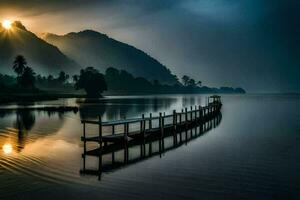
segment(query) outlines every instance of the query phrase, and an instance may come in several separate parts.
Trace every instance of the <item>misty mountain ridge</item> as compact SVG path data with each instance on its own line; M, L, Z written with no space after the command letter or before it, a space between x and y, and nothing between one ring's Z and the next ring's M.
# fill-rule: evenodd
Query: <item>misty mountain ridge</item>
M174 76L168 68L144 52L134 47L111 38L104 34L91 30L86 30L79 32L72 32L65 35L57 35L49 33L43 34L42 37L45 41L58 47L64 54L73 59L82 66L92 66L96 68L101 72L103 72L109 67L113 67L121 70L125 70L136 76L143 77L149 80L158 80L162 83L169 84L173 84L178 83L176 76Z
M27 30L25 26L19 21L15 21L12 25L11 29L7 30L0 25L0 73L12 73L12 65L14 58L18 55L23 55L26 59L28 63L28 66L32 67L37 73L49 74L50 73L57 73L62 70L71 73L77 72L80 68L80 66L65 55L54 45L50 44L38 37L33 33Z
M110 38L106 35L92 30L87 30L76 33L74 32L61 36L49 33L44 34L40 37L31 32L19 21L15 21L12 25L12 28L8 30L0 26L0 73L12 73L12 64L16 55L22 55L26 58L28 65L34 69L37 73L46 74L56 74L62 70L72 75L78 73L80 69L89 66L93 66L103 73L109 67L114 67L121 70L125 70L136 76L143 77L151 81L156 79L165 84L173 84L178 83L176 76L172 75L171 71L159 62L142 51L134 47Z

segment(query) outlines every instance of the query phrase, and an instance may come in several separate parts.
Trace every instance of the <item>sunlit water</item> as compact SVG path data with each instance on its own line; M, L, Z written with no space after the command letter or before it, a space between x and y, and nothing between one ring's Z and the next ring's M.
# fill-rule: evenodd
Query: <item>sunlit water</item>
M178 111L191 105L205 105L205 96L197 95L170 95L168 96L110 97L95 103L84 103L84 100L68 99L56 101L41 102L33 105L2 105L1 108L16 108L22 106L41 106L74 105L79 106L79 112L52 113L37 111L19 111L15 110L0 112L0 199L132 199L267 199L295 199L300 198L300 112L300 96L276 95L228 95L222 96L222 119L218 126L186 144L165 153L161 156L155 156L132 165L103 173L100 181L94 176L82 176L79 172L82 167L82 159L83 145L80 139L82 132L82 126L79 119L96 119L100 114L104 121L118 119L139 117L143 114L149 115L150 112L156 115L160 112L171 113L174 108ZM96 163L91 159L92 168Z

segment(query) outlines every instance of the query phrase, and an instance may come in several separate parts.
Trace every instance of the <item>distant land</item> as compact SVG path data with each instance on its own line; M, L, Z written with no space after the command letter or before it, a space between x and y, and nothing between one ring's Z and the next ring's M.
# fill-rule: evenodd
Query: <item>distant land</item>
M97 91L97 95L101 96L101 92L107 95L150 94L181 94L204 93L245 93L246 91L242 88L225 87L213 88L206 86L199 80L194 80L192 77L184 76L180 79L175 75L165 66L144 52L132 46L115 40L101 33L91 30L87 30L76 33L69 33L63 36L55 35L50 33L44 34L40 37L29 31L18 21L14 21L11 29L4 29L0 23L0 102L7 102L23 100L39 100L74 97L84 97L92 88L103 86L101 90ZM13 67L13 62L16 62L18 56L25 61L23 65L19 58L18 63L28 70L26 72L18 73ZM75 88L77 83L82 85L85 91L80 88ZM84 71L89 77L85 79L83 73ZM78 77L84 78L80 81ZM27 83L26 87L23 83Z

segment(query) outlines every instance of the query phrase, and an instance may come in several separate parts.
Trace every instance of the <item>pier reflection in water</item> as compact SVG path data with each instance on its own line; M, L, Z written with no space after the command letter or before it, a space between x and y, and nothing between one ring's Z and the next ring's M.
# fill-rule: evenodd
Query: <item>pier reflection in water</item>
M4 109L0 110L0 118L5 118L3 119L10 118L11 120L10 122L13 126L9 129L14 129L10 132L13 132L17 135L13 135L8 133L5 138L0 140L0 144L5 154L10 154L14 151L17 152L21 152L24 148L27 143L33 139L29 134L35 125L36 121L36 115L48 116L50 118L55 115L57 115L57 123L53 123L59 127L59 124L63 124L64 120L63 116L67 113L72 113L76 114L78 112L72 109L68 110L59 110L49 109L43 110L41 109L37 111L34 107L29 109L28 108ZM53 132L46 131L35 137L37 139L40 137L45 137ZM4 124L7 126L7 122L6 124L4 120ZM28 137L31 138L27 142ZM52 126L49 123L48 126Z
M80 172L83 175L97 175L100 181L102 172L110 172L121 168L127 166L140 162L154 156L159 156L162 158L166 152L187 144L191 141L205 134L220 124L222 117L222 115L219 111L218 114L211 118L207 121L200 123L193 127L179 132L167 134L163 137L152 137L145 140L136 140L124 148L122 144L115 144L110 150L99 153L94 154L89 159L87 153L82 153L83 162L83 166Z

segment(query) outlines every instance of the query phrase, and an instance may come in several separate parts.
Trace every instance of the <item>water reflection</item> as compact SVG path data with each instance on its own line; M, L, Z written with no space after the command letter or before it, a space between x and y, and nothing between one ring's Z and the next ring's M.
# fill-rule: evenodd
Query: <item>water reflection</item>
M5 155L6 153L7 155L12 153L13 152L13 148L11 144L6 143L6 144L3 145L2 149Z
M99 116L103 116L105 120L111 120L122 119L131 117L135 117L137 115L141 115L142 113L153 112L157 112L160 110L169 110L172 104L174 104L177 100L176 98L164 97L165 98L159 97L150 97L146 98L120 98L104 99L96 101L91 99L81 100L76 100L79 106L80 118L83 119L95 119Z
M30 103L6 105L2 105L0 108L0 137L0 147L7 143L11 144L12 148L15 152L21 152L27 144L49 135L54 135L60 133L64 140L76 142L80 136L81 133L75 129L80 126L80 119L96 119L100 115L105 121L136 117L145 114L169 111L184 106L188 106L195 103L201 103L201 98L193 96L185 96L181 97L175 96L133 96L131 97L111 97L98 100L84 99L71 99L55 101L50 101L35 103ZM70 110L66 111L53 109L42 110L43 106L49 108L59 106L78 106L78 112ZM66 121L66 116L76 119L71 123L77 123L72 125L67 125L68 129L59 130L65 125ZM73 135L69 134L73 130Z
M106 120L122 119L138 115L141 113L154 112L161 110L167 110L178 100L174 97L147 97L129 98L125 97L117 98L105 98L97 101L88 99L78 99L66 100L57 102L53 101L36 103L29 103L12 105L0 106L0 137L0 147L8 143L9 143L15 152L20 152L24 149L26 145L46 136L55 134L64 126L66 119L66 114L71 117L77 119L77 120L73 126L80 125L80 119L95 119L100 115ZM57 106L78 106L79 112L74 111L70 110L66 111L63 110L47 109L48 110L36 109L42 106L45 106L49 108ZM63 139L76 141L78 139L73 136ZM69 130L65 129L61 133L68 135ZM76 137L80 135L80 133L75 132ZM5 146L8 151L8 146Z
M52 130L56 130L60 128L64 122L63 115L68 112L62 111L52 111L54 110L43 111L39 110L39 111L28 109L21 108L17 109L2 109L0 112L0 118L2 119L0 125L0 135L4 136L0 138L0 146L2 143L3 154L10 154L14 151L17 152L21 152L25 147L29 143L33 142L38 139L54 133L56 132ZM31 130L35 127L36 123L36 119L37 115L39 120L38 121L37 127L43 126L44 122L45 124L44 128L42 132L34 130L31 136L30 134Z

